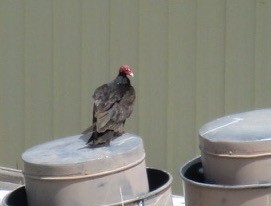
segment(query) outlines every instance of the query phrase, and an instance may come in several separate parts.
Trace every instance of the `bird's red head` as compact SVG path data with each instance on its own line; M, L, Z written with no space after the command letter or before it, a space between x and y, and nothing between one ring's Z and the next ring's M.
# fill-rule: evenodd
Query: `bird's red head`
M124 73L126 75L133 77L134 75L131 67L127 65L122 65L119 70L120 73Z

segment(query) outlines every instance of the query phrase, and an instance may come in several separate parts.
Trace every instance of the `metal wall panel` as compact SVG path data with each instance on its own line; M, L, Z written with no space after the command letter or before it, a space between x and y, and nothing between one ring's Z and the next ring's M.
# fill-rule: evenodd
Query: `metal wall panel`
M92 105L91 96L95 88L115 77L119 66L124 63L132 65L135 69L135 77L131 80L137 91L137 97L134 113L127 123L127 131L139 134L144 139L148 166L164 169L172 173L175 179L174 184L175 191L181 191L181 187L178 169L185 162L199 153L197 131L201 125L224 114L271 106L270 88L271 66L271 0L169 0L113 0L50 0L46 1L23 0L0 0L0 141L0 165L21 168L20 154L27 148L54 138L77 134L89 125L91 119Z

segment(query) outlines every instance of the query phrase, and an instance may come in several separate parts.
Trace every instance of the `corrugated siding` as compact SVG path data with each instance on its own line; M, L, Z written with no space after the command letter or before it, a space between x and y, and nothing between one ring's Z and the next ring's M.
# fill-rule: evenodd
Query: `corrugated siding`
M139 134L144 138L148 166L166 169L174 175L174 190L180 192L179 166L199 153L198 146L197 131L202 124L225 114L265 107L271 107L271 0L172 0L168 1L156 0L46 0L0 0L0 141L0 162L1 166L21 167L20 154L29 147L56 138L79 133L88 126L91 119L92 103L90 99L92 93L97 86L114 78L120 65L124 63L132 65L135 69L135 77L131 80L137 91L137 99L133 115L127 123L127 131Z

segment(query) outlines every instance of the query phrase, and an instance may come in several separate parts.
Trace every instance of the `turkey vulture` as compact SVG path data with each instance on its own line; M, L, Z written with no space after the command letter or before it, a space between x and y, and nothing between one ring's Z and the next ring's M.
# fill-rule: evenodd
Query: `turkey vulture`
M89 134L90 137L87 143L88 145L93 146L108 145L110 142L110 140L123 134L124 132L124 125L126 120L131 114L133 110L133 105L135 98L135 91L133 87L130 83L128 76L134 77L133 76L132 68L127 65L122 65L119 69L118 75L111 83L104 84L96 89L93 95L94 102L93 111L93 118L92 125L86 130L81 134Z

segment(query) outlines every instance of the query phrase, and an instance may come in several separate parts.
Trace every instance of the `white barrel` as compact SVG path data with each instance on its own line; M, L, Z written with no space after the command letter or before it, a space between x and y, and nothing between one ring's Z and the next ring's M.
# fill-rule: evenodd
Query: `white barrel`
M133 199L122 201L118 203L107 205L108 206L137 206L141 205L148 206L173 206L172 196L171 192L172 176L167 172L156 169L151 168L147 168L147 172L149 185L150 189L148 193L137 197ZM24 185L5 196L2 202L2 206L28 206L25 188Z
M180 172L184 184L185 200L185 205L188 206L271 206L271 202L269 201L271 198L271 183L256 184L248 185L232 185L216 184L210 183L205 179L205 175L203 171L201 159L202 158L198 157L185 164L181 169Z
M223 117L215 120L204 125L199 131L200 143L204 173L209 182L220 184L233 185L243 184L241 185L256 184L271 183L271 109L261 109L263 110L258 110L235 114Z
M129 134L125 134L120 137L112 141L109 146L94 148L90 148L86 146L86 137L79 135L59 139L36 146L25 151L22 156L24 163L24 168L23 172L25 179L25 185L28 202L28 206L65 206L70 205L85 206L108 205L135 198L148 193L149 189L145 163L145 154L142 139L137 136Z

